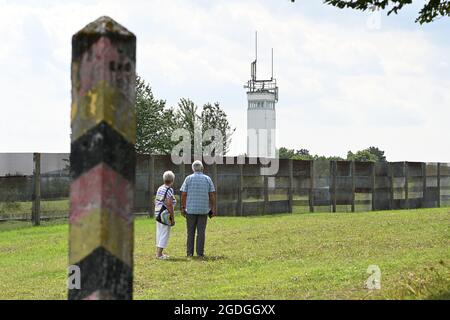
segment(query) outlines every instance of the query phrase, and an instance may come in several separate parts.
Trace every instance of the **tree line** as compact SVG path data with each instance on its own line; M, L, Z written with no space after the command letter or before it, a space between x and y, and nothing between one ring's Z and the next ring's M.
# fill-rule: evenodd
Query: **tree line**
M282 159L307 160L339 160L371 162L387 162L385 152L381 150L377 147L371 147L357 151L354 154L352 151L348 151L346 160L339 156L334 156L312 155L309 150L305 149L289 149L284 147L278 148L279 158Z

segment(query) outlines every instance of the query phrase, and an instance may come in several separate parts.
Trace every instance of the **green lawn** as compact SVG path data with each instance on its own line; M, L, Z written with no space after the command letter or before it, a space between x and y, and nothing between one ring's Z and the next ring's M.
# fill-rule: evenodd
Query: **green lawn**
M185 224L182 217L177 217L177 224L173 229L168 251L173 259L168 261L158 261L153 258L155 232L153 219L141 218L136 221L134 298L139 299L338 299L408 298L425 299L429 298L450 299L450 208L357 213L339 213L293 214L251 217L220 217L209 221L206 251L209 257L203 260L184 258ZM68 228L65 222L35 228L29 227L14 228L0 223L0 299L66 299L65 283L67 260ZM382 273L381 290L369 290L363 288L368 275L366 271L369 265L378 265Z

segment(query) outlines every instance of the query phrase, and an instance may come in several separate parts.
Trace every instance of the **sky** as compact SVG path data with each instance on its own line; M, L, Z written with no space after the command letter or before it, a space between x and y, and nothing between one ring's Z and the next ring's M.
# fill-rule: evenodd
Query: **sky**
M123 1L80 0L76 1L0 1L0 94L0 152L70 152L70 78L71 36L88 23L103 15L109 15L137 35L137 71L151 86L156 97L167 101L168 106L176 107L180 97L190 98L200 106L208 102L220 102L236 130L231 148L232 155L246 151L246 94L243 86L250 76L250 64L254 57L254 33L258 30L258 77L270 77L270 49L274 47L274 74L279 86L279 101L277 105L277 147L306 148L313 154L346 156L347 152L376 146L385 151L389 161L405 161L450 162L449 134L447 130L450 117L450 42L450 19L444 18L423 27L413 22L420 8L421 0L397 15L386 16L385 12L364 13L327 6L320 1L259 0Z

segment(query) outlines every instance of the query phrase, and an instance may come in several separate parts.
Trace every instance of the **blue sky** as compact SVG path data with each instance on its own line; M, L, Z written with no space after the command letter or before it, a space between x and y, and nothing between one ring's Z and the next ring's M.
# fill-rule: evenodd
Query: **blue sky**
M277 106L278 146L309 149L313 153L345 156L348 150L356 150L375 145L386 151L389 161L450 161L450 148L444 147L449 136L447 129L450 116L450 47L447 39L450 32L450 20L444 18L424 27L414 23L421 1L398 14L387 17L384 13L362 13L325 6L321 1L297 1L292 4L289 0L243 1L230 0L222 1L113 1L0 1L0 35L4 44L0 48L0 85L2 96L0 107L0 152L68 152L70 148L70 36L100 15L109 15L135 33L138 39L137 72L150 83L156 97L167 100L168 106L175 106L180 97L189 97L198 104L219 101L237 129L232 148L233 153L245 152L246 97L243 85L249 78L250 63L254 57L254 31L259 30L259 76L270 75L270 48L275 47L274 70L280 88L280 99Z

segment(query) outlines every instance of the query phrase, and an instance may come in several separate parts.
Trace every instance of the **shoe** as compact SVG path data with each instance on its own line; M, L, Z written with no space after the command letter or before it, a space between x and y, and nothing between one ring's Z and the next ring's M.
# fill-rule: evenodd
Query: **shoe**
M163 255L155 258L158 258L156 259L162 260L166 260L170 258L168 255Z

